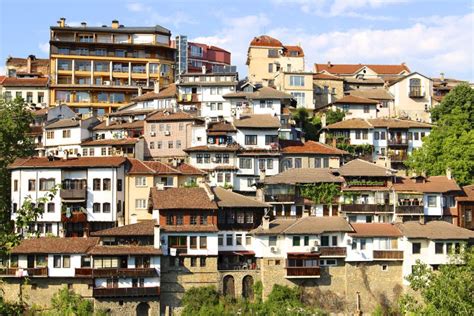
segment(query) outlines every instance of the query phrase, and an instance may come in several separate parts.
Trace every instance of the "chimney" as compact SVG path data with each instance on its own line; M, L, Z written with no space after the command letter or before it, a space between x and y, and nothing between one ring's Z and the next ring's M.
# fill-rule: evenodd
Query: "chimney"
M269 230L270 228L270 217L268 215L264 215L262 219L262 228L265 230Z
M137 91L138 96L141 96L142 94L142 88L140 85L138 88L138 93Z
M202 68L202 74L206 74L206 66L204 65L200 68Z
M118 29L119 27L119 21L117 20L113 20L111 26L113 29Z
M440 74L440 81L443 82L445 81L445 75L442 71Z
M452 180L452 172L451 168L447 167L446 170L446 177L450 180Z
M87 25L87 23L85 22L81 22L81 26L85 28Z
M58 26L61 27L65 27L66 24L65 23L66 19L62 17L58 22Z
M110 120L109 116L106 116L105 120L106 126L109 126L110 124Z
M328 60L327 65L329 68L333 66L332 65L330 61L329 62Z
M419 222L421 225L425 225L426 223L426 219L424 215L420 215Z
M160 85L159 80L156 80L154 84L154 91L155 93L159 93L160 91Z
M157 219L155 219L154 232L154 248L159 249L161 248L161 244L160 227Z
M324 128L327 126L326 115L326 113L323 113L321 116L321 127Z
M130 224L137 224L138 220L137 222L137 215L135 214L131 214L130 217Z
M34 55L29 55L27 58L27 72L28 74L32 73L32 60L36 59Z

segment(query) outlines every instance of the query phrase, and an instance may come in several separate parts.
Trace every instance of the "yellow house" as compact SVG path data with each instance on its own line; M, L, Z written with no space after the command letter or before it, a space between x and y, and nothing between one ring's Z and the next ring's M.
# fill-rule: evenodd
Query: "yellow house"
M292 95L297 102L297 107L303 107L307 109L314 109L313 92L313 72L297 71L288 71L280 70L275 76L274 83L275 87L279 90Z
M143 161L136 159L129 159L130 163L130 168L126 175L125 188L125 224L130 224L131 222L147 220L151 219L151 215L148 211L148 200L151 187L156 187L159 189L173 188L187 186L196 185L204 181L206 173L203 171L184 163L175 166L171 166L157 161Z

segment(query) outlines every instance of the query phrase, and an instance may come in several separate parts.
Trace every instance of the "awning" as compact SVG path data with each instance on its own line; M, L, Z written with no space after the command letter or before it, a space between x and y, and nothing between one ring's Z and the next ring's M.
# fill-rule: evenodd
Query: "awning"
M86 201L86 199L62 199L62 202L65 203L81 203Z
M287 253L287 257L290 258L290 257L295 258L295 257L302 258L319 258L320 254L319 253L303 252L296 252L290 253L291 252Z

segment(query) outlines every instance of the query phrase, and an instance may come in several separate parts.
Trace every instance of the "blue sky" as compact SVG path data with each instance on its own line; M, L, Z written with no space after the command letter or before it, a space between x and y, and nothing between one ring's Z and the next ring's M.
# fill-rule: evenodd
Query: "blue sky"
M306 65L310 70L314 62L351 63L397 63L406 62L412 70L431 76L436 76L443 72L449 77L474 81L474 2L467 0L436 1L420 0L309 0L198 1L170 0L164 1L78 0L0 0L0 58L2 62L9 56L24 57L31 54L47 58L49 26L54 25L60 17L66 17L66 23L71 25L86 21L90 25L109 24L114 19L127 26L161 25L170 29L173 35L185 34L191 39L220 46L231 51L233 59L243 77L246 73L245 62L248 45L253 36L268 34L280 39L284 44L299 44L304 48Z

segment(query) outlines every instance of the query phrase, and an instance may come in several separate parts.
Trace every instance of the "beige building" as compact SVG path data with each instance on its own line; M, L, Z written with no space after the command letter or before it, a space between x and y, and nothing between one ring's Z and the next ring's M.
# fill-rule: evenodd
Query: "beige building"
M307 109L314 109L313 94L313 72L297 71L287 71L280 69L280 71L275 75L274 80L274 84L277 89L286 93L291 94L297 103L296 107L303 107Z
M303 49L299 46L292 46L284 45L278 40L266 35L261 35L253 39L249 46L246 65L248 65L248 77L250 82L255 83L260 83L266 86L272 86L275 75L280 70L291 72L293 71L297 72L304 71L304 54Z
M323 73L318 73L313 75L314 102L314 105L316 109L331 103L337 100L342 98L344 95L344 79L334 75Z

